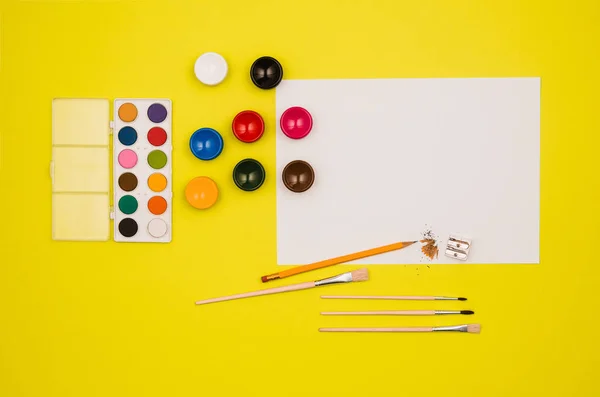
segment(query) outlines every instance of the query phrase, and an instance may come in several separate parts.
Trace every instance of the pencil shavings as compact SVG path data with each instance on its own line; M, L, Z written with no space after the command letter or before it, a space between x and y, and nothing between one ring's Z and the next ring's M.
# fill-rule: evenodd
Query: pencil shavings
M436 236L432 233L431 229L427 229L422 235L423 239L419 240L423 245L420 250L431 260L438 257L439 253L439 249L437 245L437 241Z
M436 242L434 239L424 239L419 241L424 244L426 244L421 247L421 251L430 259L433 260L433 259L438 257L439 252L439 248L437 247Z

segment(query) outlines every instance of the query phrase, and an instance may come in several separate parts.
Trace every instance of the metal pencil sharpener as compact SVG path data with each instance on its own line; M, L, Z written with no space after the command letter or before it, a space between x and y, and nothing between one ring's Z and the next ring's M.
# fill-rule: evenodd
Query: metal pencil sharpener
M471 245L471 240L461 236L454 235L450 235L446 246L445 255L452 258L464 261L466 261L468 257L469 252Z

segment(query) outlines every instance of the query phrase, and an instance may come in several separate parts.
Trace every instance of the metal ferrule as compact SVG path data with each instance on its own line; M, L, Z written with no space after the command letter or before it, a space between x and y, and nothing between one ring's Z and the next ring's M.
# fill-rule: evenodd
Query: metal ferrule
M435 300L458 300L458 298L456 297L449 297L437 296L436 295Z
M438 310L440 311L435 311L435 314L438 315L446 315L461 314L461 311L456 311Z
M319 286L332 284L343 283L351 282L352 280L352 276L351 271L347 273L341 274L339 275L324 279L315 281L315 286Z
M435 327L433 328L433 332L445 332L443 331L449 332L453 332L451 331L458 332L467 332L468 326L469 325L459 325L457 326Z

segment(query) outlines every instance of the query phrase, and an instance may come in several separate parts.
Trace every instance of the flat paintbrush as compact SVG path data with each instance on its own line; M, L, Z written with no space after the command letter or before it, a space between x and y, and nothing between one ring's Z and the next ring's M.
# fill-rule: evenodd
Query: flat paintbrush
M198 305L229 300L246 298L256 296L266 295L306 289L333 284L356 282L367 281L369 278L368 269L360 269L350 272L348 272L320 280L291 285L268 289L245 293L198 301L195 303Z

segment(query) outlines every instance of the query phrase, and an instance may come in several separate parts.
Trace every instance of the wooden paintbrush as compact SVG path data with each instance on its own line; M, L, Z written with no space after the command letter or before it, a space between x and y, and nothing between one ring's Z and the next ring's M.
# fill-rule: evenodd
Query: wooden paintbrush
M322 315L387 315L412 316L410 315L418 316L441 315L470 315L474 314L474 311L468 310L391 310L389 311L347 311L321 312Z
M261 281L264 282L280 279L322 268L367 257L397 250L407 247L417 242L418 241L411 241L407 242L400 242L349 254L334 258L328 259L310 264L294 267L290 269L261 277Z
M367 281L369 278L368 269L360 269L354 271L341 274L324 279L297 284L262 290L228 296L198 301L197 300L196 305L206 304L210 303L251 297L292 291L312 288L326 285L342 283L357 282Z
M359 299L382 300L452 300L465 301L468 299L464 297L457 297L435 296L392 296L384 295L380 296L376 295L324 295L320 297L323 299Z
M319 332L386 332L390 333L399 332L412 332L410 333L419 332L465 332L475 334L479 334L481 330L480 324L465 324L465 325L434 327L417 327L387 328L320 328Z

